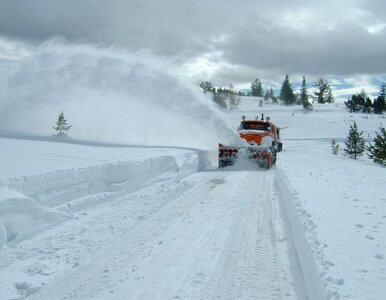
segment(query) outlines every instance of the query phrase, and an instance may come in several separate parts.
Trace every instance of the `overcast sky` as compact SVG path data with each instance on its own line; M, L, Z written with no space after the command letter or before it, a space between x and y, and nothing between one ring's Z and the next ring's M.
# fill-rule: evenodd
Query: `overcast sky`
M354 78L370 82L375 78L383 80L386 70L386 0L342 0L336 1L314 0L286 0L241 0L237 1L223 0L109 0L0 0L0 59L12 59L26 53L29 45L34 46L54 36L61 36L71 42L122 46L132 50L147 48L158 55L172 57L197 81L208 80L220 85L248 83L257 77L268 84L282 82L286 73L299 83L303 74L309 78L335 78L337 85Z

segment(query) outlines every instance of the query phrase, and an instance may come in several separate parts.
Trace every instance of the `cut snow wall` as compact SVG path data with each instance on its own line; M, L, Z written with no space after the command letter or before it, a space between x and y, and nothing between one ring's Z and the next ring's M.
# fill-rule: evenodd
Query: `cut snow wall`
M19 241L40 231L48 227L63 221L69 218L69 215L64 214L54 210L49 209L39 205L31 198L24 195L5 186L1 186L0 189L0 249L6 244Z
M325 296L324 286L321 277L322 274L317 266L316 262L306 236L306 229L302 224L295 202L295 196L290 191L288 187L288 181L283 173L276 167L276 182L280 200L284 208L290 228L288 228L288 232L291 236L295 247L303 277L304 282L307 293L310 300L324 300L330 298Z
M91 208L114 199L125 194L132 192L147 184L157 176L170 172L177 178L185 177L200 169L203 157L203 153L188 152L181 155L156 157L137 162L133 161L118 161L84 168L59 170L37 175L25 176L9 179L0 189L0 249L7 244L19 241L70 218L72 213Z
M69 203L74 200L92 195L103 193L120 193L133 191L143 183L158 175L167 171L178 171L178 167L174 158L170 156L147 159L141 162L117 162L78 169L71 169L59 170L39 175L19 177L9 180L8 184L10 188L32 198L41 205L52 208L56 208Z

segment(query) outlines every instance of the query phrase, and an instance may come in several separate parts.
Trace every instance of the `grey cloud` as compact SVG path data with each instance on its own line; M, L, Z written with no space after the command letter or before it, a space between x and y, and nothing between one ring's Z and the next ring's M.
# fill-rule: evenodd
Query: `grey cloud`
M40 42L53 36L60 35L71 41L81 41L106 44L119 44L133 49L148 48L159 54L175 55L186 52L193 54L207 49L211 39L218 35L219 31L226 29L225 16L229 11L222 8L214 10L214 18L211 17L213 9L205 10L205 3L193 1L183 1L173 0L165 2L143 1L132 1L115 0L111 1L93 0L45 0L17 1L10 0L3 1L0 13L0 34L11 37Z
M0 35L15 39L32 41L39 43L53 36L62 36L71 41L104 44L116 44L135 50L146 48L157 54L179 58L182 61L213 51L222 51L227 66L214 74L228 81L233 74L239 80L243 80L247 74L257 73L269 75L273 78L286 73L327 74L386 73L385 35L385 29L374 34L365 30L364 26L385 21L385 2L381 0L360 1L344 0L334 3L319 0L309 1L300 0L288 1L279 0L263 1L243 0L236 2L228 0L214 0L210 1L186 0L151 1L147 0L32 0L26 1L2 0L0 12Z
M304 32L296 31L290 28L280 27L274 24L250 27L240 29L228 42L221 45L225 51L227 61L243 65L249 65L259 69L279 71L286 73L329 74L342 75L356 73L384 73L386 69L386 54L383 50L386 46L386 30L373 34L358 26L351 24L340 24L336 29Z
M56 35L61 35L71 40L78 39L88 39L84 37L90 36L93 40L97 35L97 29L102 28L109 22L103 18L103 10L96 5L94 6L92 0L83 1L78 6L78 2L73 0L67 1L51 1L37 0L35 1L2 1L0 13L0 33L7 36L30 40L39 42Z
M383 0L366 0L368 1L363 1L361 5L361 8L367 11L376 18L377 18L380 20L386 21L386 13L385 15L386 7L386 2Z

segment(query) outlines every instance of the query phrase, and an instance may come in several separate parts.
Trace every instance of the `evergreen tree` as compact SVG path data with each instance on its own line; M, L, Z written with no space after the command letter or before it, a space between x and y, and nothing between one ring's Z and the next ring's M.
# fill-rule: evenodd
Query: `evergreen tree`
M371 102L371 100L369 99L364 89L362 89L360 93L355 95L352 95L351 99L349 99L346 101L345 102L346 107L348 108L350 112L356 112L365 111L366 99Z
M269 96L269 90L266 90L265 94L264 95L264 100L268 100L270 97L269 98L270 94Z
M255 79L251 84L251 95L254 96L259 97L263 97L263 90L261 81L259 79Z
M382 114L382 112L386 110L386 107L385 98L383 98L380 96L379 96L375 99L374 100L373 105L373 109L375 114Z
M234 109L239 103L240 102L240 98L236 92L235 92L232 84L230 84L229 88L221 88L223 87L217 88L213 87L212 83L208 81L204 82L204 81L200 83L200 87L203 91L204 93L208 93L208 92L212 93L212 100L218 105L223 108L227 108L229 106L230 109Z
M362 106L362 112L365 113L370 113L372 109L372 103L365 90L363 89L361 89L361 91L359 95L361 104Z
M72 127L72 125L68 125L67 121L65 118L64 113L65 112L61 111L56 122L56 126L55 126L52 128L59 132L58 134L61 135L67 135L67 131Z
M227 108L226 98L227 98L226 92L220 87L221 88L214 89L213 94L213 101L218 105L223 108Z
M321 78L319 80L314 83L313 87L315 88L314 95L318 103L322 103L322 104L327 102L330 103L334 102L334 96L333 98L331 87L329 83L325 80Z
M379 96L383 97L385 100L386 94L386 83L384 82L383 82L380 89L380 94Z
M385 128L384 128L381 123L380 129L380 133L376 132L376 136L374 139L374 144L369 143L369 146L366 148L369 152L368 157L374 161L374 162L386 167L386 132Z
M386 111L386 98L385 100L386 86L384 82L381 87L379 96L374 100L373 105L374 113L378 114L382 114L383 111Z
M228 91L228 99L229 105L231 109L235 109L239 104L240 102L240 98L234 90L233 84L230 84Z
M268 98L270 98L273 103L277 103L278 101L277 97L274 95L274 91L273 90L271 86L268 94Z
M326 101L328 103L333 103L335 100L334 95L333 97L331 86L328 90Z
M348 136L345 142L346 147L344 150L347 155L351 158L356 159L361 156L362 156L365 149L365 140L363 137L363 131L359 132L356 122L354 121L353 125L350 125L349 135Z
M363 112L366 113L371 113L373 106L373 105L369 97L366 97L366 99L364 105Z
M295 104L296 100L296 98L294 94L292 86L289 80L289 76L287 74L282 84L279 99L285 103L283 104L290 105Z
M202 81L200 84L200 88L202 89L204 93L211 92L215 91L214 90L214 88L211 82L207 81Z
M213 90L213 101L221 107L223 108L227 108L229 106L230 109L234 109L239 103L240 102L240 98L234 90L232 83L229 88L223 88L221 87L216 89L215 87Z
M298 105L302 105L302 103L300 97L300 93L298 92L294 92L295 98L295 104Z
M300 100L302 105L305 110L312 110L312 105L309 101L309 97L307 89L305 76L303 76L302 84L300 94Z
M331 143L331 146L333 155L337 155L339 151L339 147L340 147L338 143L337 143L335 139L333 139Z

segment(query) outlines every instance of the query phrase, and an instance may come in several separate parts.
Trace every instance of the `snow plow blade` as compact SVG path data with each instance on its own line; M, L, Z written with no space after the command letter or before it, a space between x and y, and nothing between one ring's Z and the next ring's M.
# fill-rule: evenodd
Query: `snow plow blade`
M276 163L276 152L270 148L260 146L240 147L225 146L221 144L219 144L218 158L218 162L219 168L224 168L224 167L233 165L237 159L245 157L251 161L256 162L260 167L268 169L274 164Z

